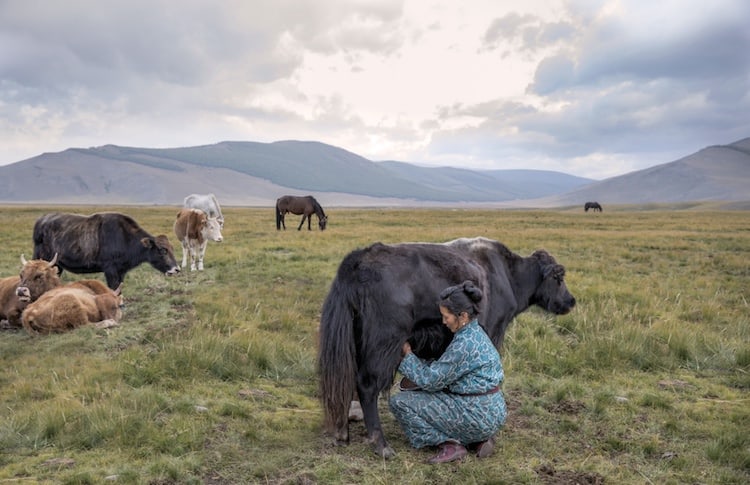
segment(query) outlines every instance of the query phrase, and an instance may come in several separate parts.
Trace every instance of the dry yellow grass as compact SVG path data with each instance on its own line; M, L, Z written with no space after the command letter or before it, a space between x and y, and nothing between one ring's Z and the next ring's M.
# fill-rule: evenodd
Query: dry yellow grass
M330 218L327 231L276 231L272 208L231 208L226 208L225 243L208 245L205 271L168 279L145 265L126 275L123 326L108 330L81 329L69 334L39 338L5 330L0 336L0 402L4 417L0 422L0 481L35 483L100 483L108 477L117 483L569 483L742 483L750 479L750 321L748 286L750 274L750 212L616 208L588 215L578 208L550 211L325 208ZM579 301L575 312L559 318L532 309L512 323L503 352L510 415L493 458L435 467L423 463L431 452L411 449L384 405L381 409L385 430L398 455L386 463L370 452L361 423L352 425L352 445L335 448L322 433L315 372L316 335L320 306L341 259L352 249L376 242L443 241L468 235L495 238L523 256L543 246L568 269L567 283ZM37 216L58 208L4 207L1 212L0 277L16 273L20 254L32 255L31 230ZM130 214L153 234L169 234L176 207L64 207L83 214L110 208Z

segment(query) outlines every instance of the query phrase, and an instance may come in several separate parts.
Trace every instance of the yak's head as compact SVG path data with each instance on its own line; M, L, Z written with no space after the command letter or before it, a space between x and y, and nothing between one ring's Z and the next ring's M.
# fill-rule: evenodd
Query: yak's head
M141 239L141 244L147 249L148 261L154 268L164 273L168 276L174 275L180 272L180 269L175 258L173 247L165 235L160 235L155 237L145 237Z
M542 279L536 290L533 303L555 314L563 315L569 313L576 304L576 299L568 290L564 280L565 272L565 268L561 265L556 263L555 259L544 250L540 250L535 252L532 256L538 259Z

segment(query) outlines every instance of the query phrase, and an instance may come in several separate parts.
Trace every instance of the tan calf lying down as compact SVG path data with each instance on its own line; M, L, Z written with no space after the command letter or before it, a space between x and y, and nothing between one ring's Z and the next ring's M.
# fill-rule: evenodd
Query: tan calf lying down
M115 291L107 288L105 293L96 294L92 291L101 289L83 285L70 285L53 289L45 293L25 309L22 315L22 323L27 332L31 334L42 333L40 334L60 333L92 323L98 328L107 328L118 325L122 317L121 304L122 306L121 285Z

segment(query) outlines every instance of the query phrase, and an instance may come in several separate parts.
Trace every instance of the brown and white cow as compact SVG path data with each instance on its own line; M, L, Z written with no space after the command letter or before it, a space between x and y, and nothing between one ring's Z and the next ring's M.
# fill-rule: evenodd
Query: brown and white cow
M67 285L50 290L45 293L37 300L29 305L22 313L22 325L29 334L39 334L60 333L93 323L97 328L107 328L118 325L122 317L122 307L121 285L115 290L106 289L106 293L94 294L91 288L83 286L73 286Z
M208 216L204 211L198 209L184 208L178 212L174 225L174 231L177 238L180 242L182 246L183 257L181 266L186 268L188 255L190 258L190 271L204 270L204 257L208 240L219 242L223 240L221 232L221 228L217 218Z
M39 259L28 261L21 255L22 268L19 275L0 279L0 320L7 320L7 326L11 328L18 328L22 327L21 314L24 308L32 301L48 290L61 285L56 265L57 255L50 261ZM23 294L19 294L18 287L26 284L26 290Z

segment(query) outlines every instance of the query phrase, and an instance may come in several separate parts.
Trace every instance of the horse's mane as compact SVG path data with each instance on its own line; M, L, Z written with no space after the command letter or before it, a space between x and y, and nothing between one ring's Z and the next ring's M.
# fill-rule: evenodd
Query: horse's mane
M317 201L315 198L311 197L313 204L314 211L322 217L326 216L324 211L322 207Z

